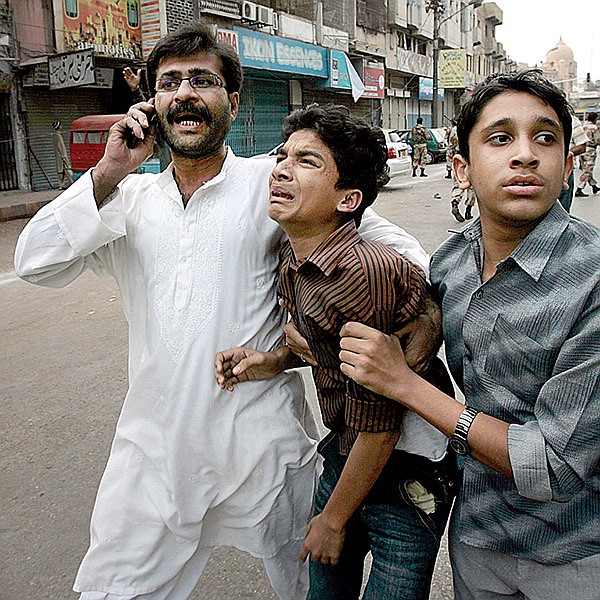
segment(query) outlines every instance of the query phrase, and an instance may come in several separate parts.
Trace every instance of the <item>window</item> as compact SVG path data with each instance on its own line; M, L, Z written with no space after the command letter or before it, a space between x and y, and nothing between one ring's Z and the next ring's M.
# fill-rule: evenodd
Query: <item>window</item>
M100 144L101 142L101 132L88 132L87 139L87 143L90 144Z
M74 18L78 18L78 0L64 0L64 10L67 17Z
M81 144L85 143L85 132L83 131L76 131L72 132L72 143L75 144Z
M136 29L139 25L139 9L137 0L127 0L127 17L129 26Z

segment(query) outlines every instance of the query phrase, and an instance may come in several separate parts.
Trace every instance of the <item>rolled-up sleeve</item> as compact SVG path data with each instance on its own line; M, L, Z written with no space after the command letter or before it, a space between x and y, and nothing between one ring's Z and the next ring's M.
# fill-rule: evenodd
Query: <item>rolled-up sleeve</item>
M509 429L509 451L515 482L521 495L538 500L567 501L582 489L587 479L598 467L600 460L600 348L600 293L596 287L589 296L585 307L560 351L554 366L554 374L542 387L536 401L534 412L535 420L521 425L511 425Z

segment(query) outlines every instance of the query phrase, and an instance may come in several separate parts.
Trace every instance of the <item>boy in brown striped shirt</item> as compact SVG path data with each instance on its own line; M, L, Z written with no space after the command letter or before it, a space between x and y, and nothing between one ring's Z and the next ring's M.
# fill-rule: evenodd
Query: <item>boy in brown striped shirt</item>
M372 551L373 566L364 598L427 598L441 534L446 522L451 498L435 487L434 479L447 476L453 462L446 458L446 438L413 413L406 412L397 404L356 385L339 371L339 332L344 323L355 320L389 333L397 332L424 312L428 292L424 272L384 244L362 240L356 229L365 208L373 203L387 175L387 151L382 132L350 114L343 106L312 106L290 114L284 124L283 141L272 176L269 215L283 227L290 240L281 253L278 292L299 332L305 337L317 365L312 368L323 421L332 433L321 442L320 451L325 460L315 503L315 515L309 524L301 558L311 555L310 599L359 598L365 554ZM300 360L285 346L267 353L241 347L217 354L216 376L221 387L231 389L238 382L273 377L285 369L301 366ZM425 377L449 393L454 392L445 368L436 358ZM419 496L418 508L410 497Z

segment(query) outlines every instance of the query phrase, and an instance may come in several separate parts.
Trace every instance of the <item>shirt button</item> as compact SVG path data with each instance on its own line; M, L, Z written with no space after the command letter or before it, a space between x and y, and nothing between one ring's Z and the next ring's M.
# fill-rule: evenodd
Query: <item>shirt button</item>
M483 297L483 292L482 290L478 290L475 294L475 298L480 299Z
M181 257L180 260L181 263L186 263L188 260L188 258L184 256L185 257Z

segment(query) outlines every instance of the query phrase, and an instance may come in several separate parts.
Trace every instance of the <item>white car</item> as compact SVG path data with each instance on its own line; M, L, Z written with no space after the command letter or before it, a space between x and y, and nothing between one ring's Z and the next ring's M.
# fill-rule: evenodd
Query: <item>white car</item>
M388 158L387 162L389 169L389 175L390 179L409 173L412 165L411 153L411 149L408 143L400 141L400 137L396 131L392 130L382 130L384 134L388 150Z

